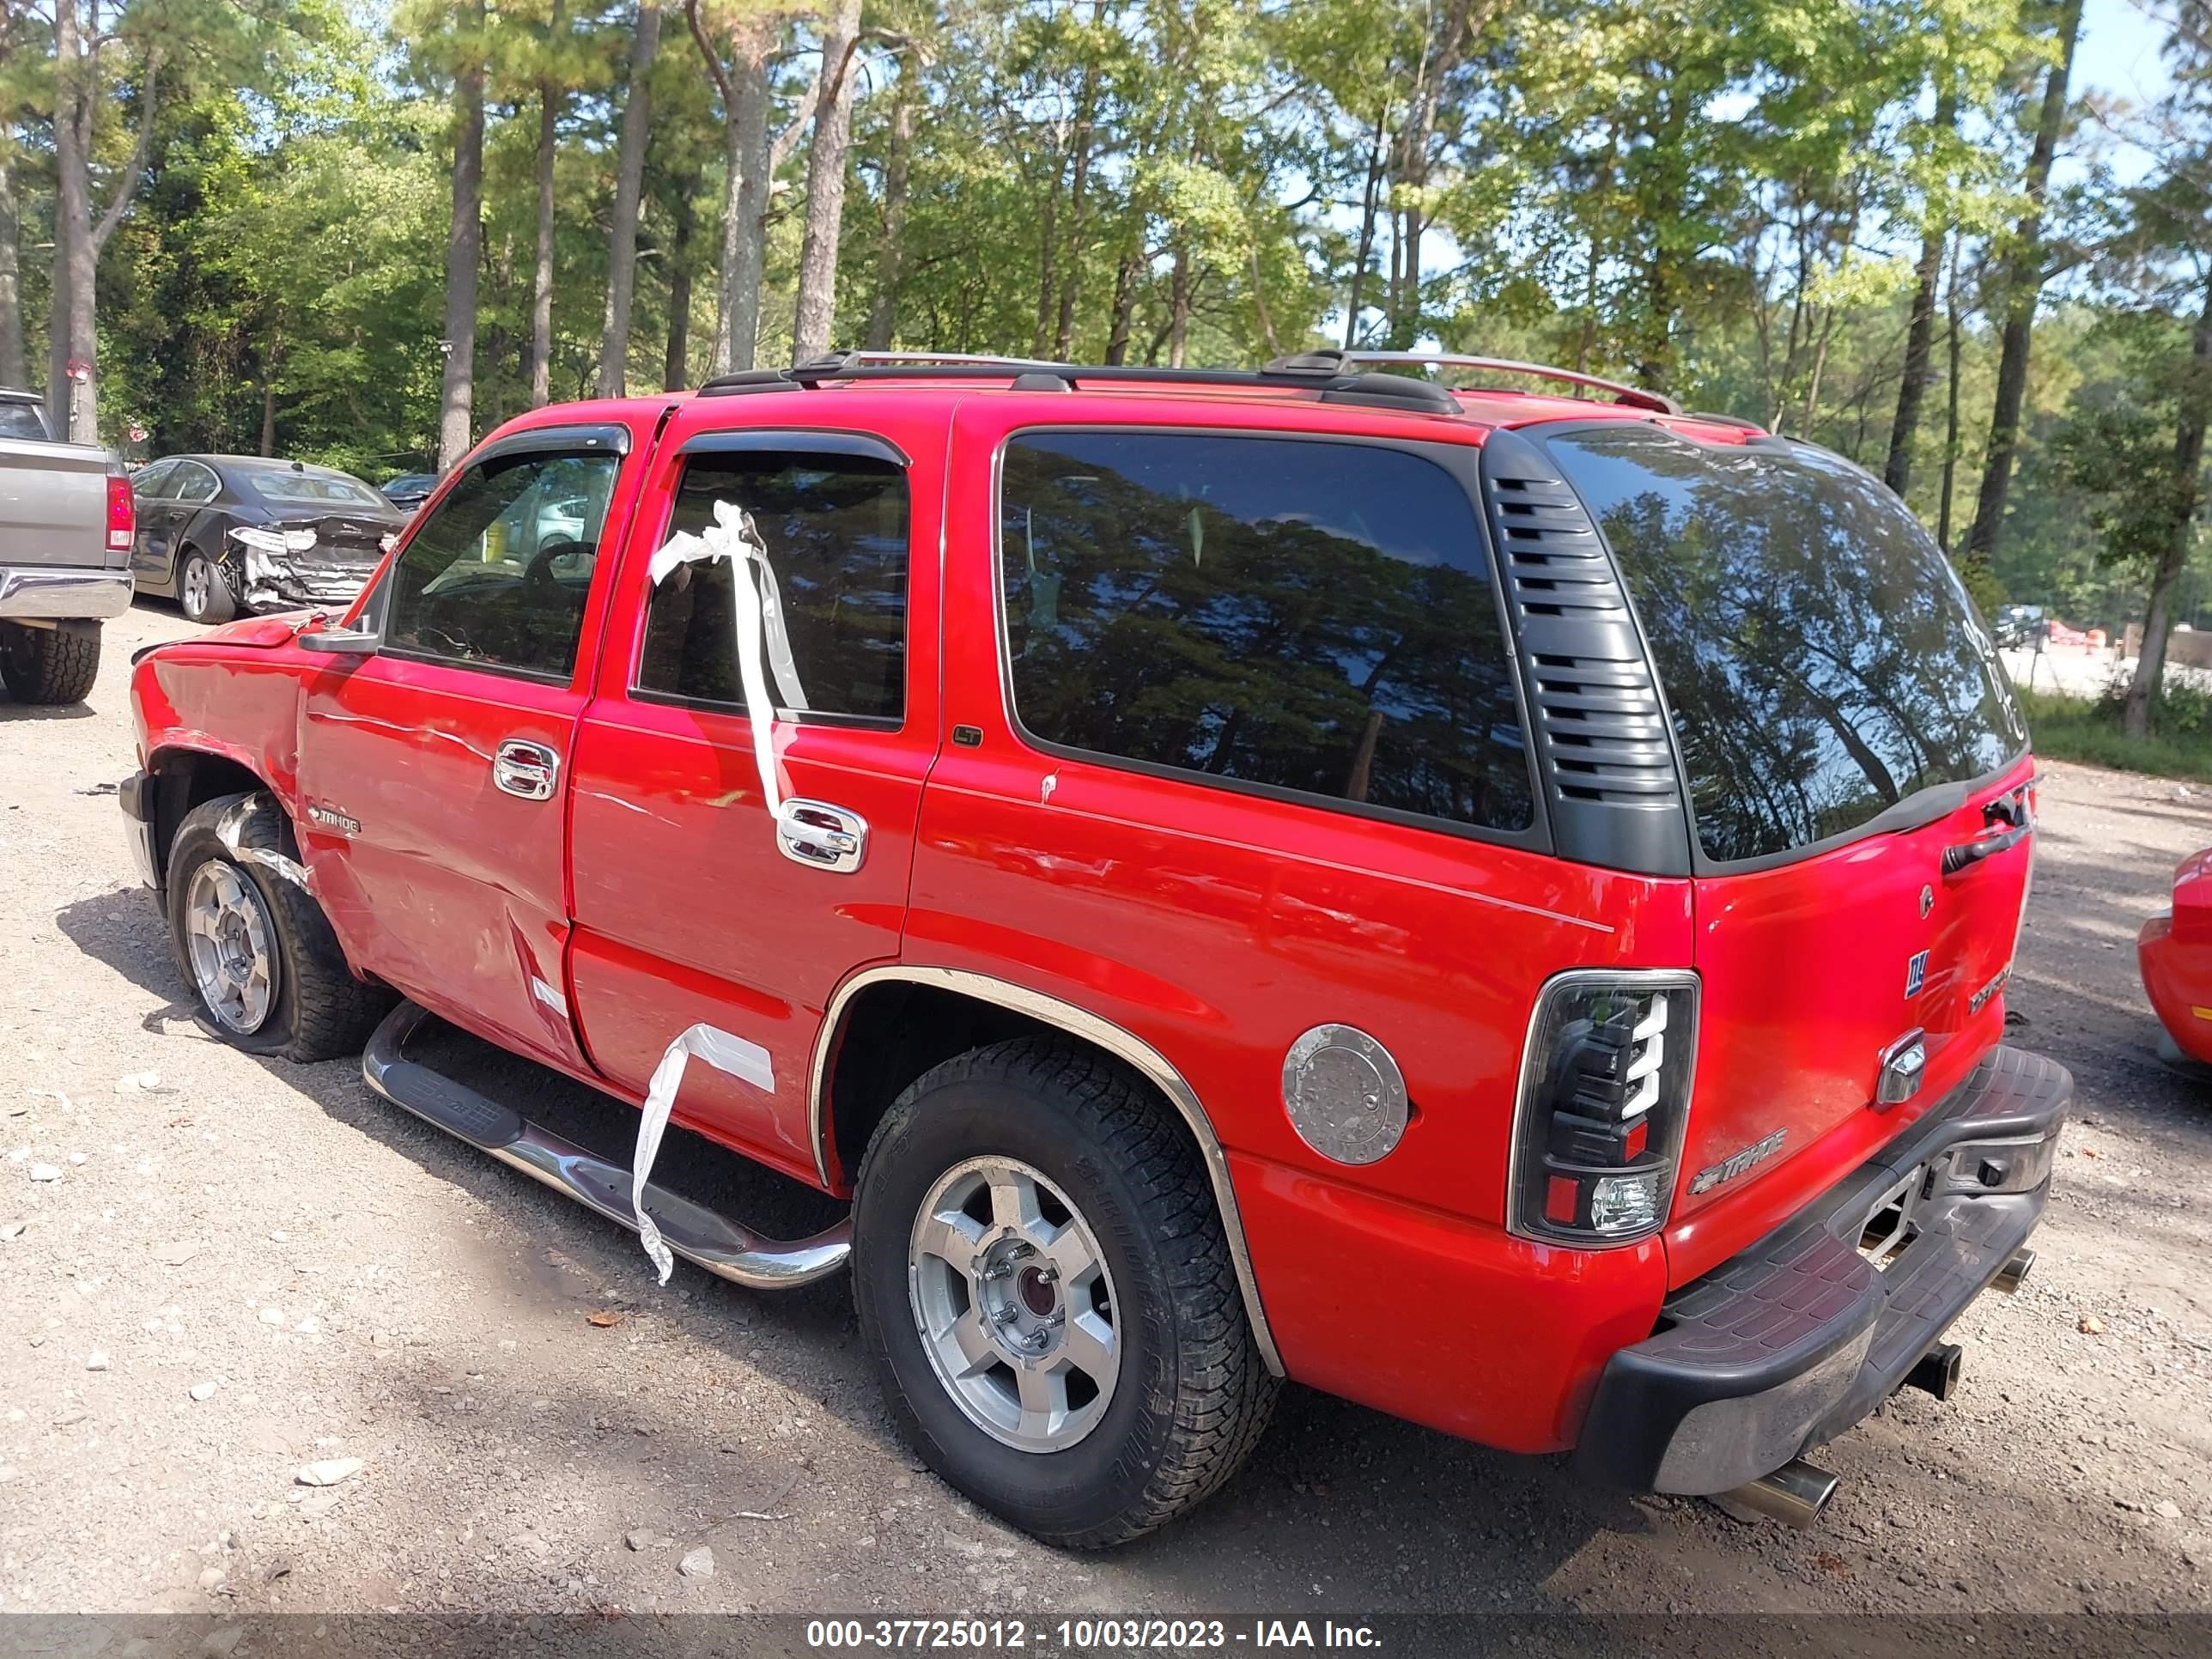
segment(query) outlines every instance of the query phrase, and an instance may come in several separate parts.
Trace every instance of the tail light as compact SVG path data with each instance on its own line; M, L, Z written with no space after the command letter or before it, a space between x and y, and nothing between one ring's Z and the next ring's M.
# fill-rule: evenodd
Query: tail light
M1683 1141L1695 1048L1698 983L1693 973L1669 970L1576 970L1553 978L1540 992L1523 1059L1515 1129L1509 1212L1510 1230L1522 1237L1586 1245L1623 1243L1656 1233L1667 1218Z
M106 545L107 550L128 552L131 550L135 533L135 502L130 478L118 471L106 476Z

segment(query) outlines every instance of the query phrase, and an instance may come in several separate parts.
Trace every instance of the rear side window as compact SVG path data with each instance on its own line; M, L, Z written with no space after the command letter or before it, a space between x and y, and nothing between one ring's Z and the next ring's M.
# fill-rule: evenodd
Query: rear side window
M1466 489L1436 462L1399 449L1343 442L1156 432L1048 433L1019 435L1008 444L1002 471L1000 553L1014 708L1025 731L1042 742L1210 778L1507 832L1528 828L1534 813L1526 748L1483 536Z
M803 709L779 709L781 715L897 725L904 714L909 506L905 471L890 460L864 455L765 451L702 455L685 463L670 531L698 532L714 522L713 507L718 500L750 512L769 556ZM653 591L637 683L639 690L742 709L744 697L735 647L732 572L726 560L680 564ZM764 682L775 696L779 684L763 664Z
M1613 552L1650 643L1677 730L1703 850L1717 861L1770 857L1850 832L1919 791L1985 776L2022 750L2027 732L1990 641L1940 550L1905 507L1861 469L1811 446L1765 442L1739 447L1693 443L1653 426L1625 424L1552 438L1549 451L1586 503Z
M48 441L51 435L46 428L41 410L37 404L12 401L0 402L0 439Z

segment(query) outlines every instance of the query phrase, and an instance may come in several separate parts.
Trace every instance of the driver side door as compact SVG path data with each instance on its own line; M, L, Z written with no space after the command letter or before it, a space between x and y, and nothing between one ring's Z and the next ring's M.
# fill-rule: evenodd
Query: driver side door
M380 638L374 655L332 659L307 682L300 744L298 829L319 894L352 961L455 1024L572 1073L587 1072L566 1003L566 783L573 738L597 644L609 561L597 556L627 517L641 434L611 423L526 430L481 450L407 536L366 611Z

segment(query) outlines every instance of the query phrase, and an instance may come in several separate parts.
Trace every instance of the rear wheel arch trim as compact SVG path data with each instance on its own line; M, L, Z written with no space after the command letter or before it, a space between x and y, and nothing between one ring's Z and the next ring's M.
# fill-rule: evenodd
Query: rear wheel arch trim
M848 978L832 998L814 1044L809 1087L809 1136L820 1184L830 1190L828 1107L830 1060L851 1003L862 991L879 984L902 982L938 988L1012 1010L1079 1038L1125 1062L1152 1085L1172 1104L1201 1153L1237 1274L1240 1295L1261 1355L1271 1375L1286 1376L1264 1310L1224 1152L1195 1091L1158 1051L1124 1028L1076 1006L1018 984L967 970L906 964L867 969Z

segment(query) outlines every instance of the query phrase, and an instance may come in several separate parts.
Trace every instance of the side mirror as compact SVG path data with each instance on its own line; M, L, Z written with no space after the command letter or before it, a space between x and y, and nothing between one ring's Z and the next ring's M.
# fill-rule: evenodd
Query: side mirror
M295 641L301 649L319 653L358 656L374 654L380 643L379 635L373 631L337 628L325 628L300 634Z

